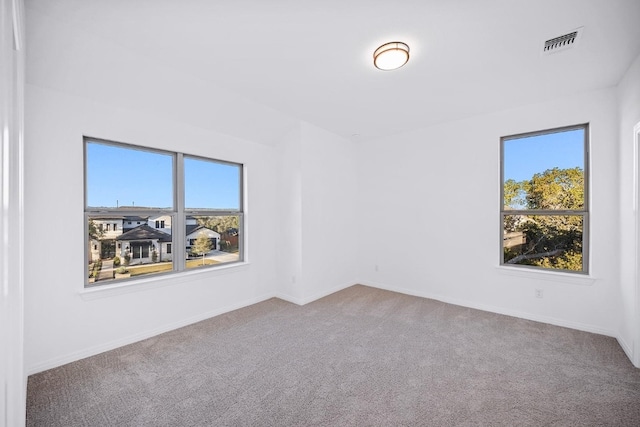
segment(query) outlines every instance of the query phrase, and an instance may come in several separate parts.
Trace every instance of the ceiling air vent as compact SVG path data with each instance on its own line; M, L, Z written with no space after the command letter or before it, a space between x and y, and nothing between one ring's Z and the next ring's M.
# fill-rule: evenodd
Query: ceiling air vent
M562 51L569 49L576 46L581 38L583 26L568 33L545 41L542 54L545 55Z

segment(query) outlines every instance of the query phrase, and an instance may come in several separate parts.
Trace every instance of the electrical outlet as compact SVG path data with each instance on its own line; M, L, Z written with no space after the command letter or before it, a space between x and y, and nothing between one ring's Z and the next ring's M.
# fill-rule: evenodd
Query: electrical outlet
M541 289L535 289L535 297L538 298L543 298L543 290Z

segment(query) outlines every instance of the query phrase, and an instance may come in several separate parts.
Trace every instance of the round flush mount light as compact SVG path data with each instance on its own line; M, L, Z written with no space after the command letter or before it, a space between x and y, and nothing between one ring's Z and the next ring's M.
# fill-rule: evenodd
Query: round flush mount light
M375 67L381 70L393 70L401 67L407 63L409 59L409 46L402 42L390 42L382 45L375 50L373 55Z

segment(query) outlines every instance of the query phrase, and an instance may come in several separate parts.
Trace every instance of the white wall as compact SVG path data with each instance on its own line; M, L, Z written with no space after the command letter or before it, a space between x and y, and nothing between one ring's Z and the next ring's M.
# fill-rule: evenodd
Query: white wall
M284 138L279 146L278 186L280 217L280 230L276 246L278 253L279 279L278 296L299 304L303 304L356 283L357 274L356 257L356 163L354 143L303 121Z
M616 97L614 90L602 90L549 102L443 124L419 131L361 144L358 151L359 167L359 264L361 281L367 284L479 308L616 336L619 323L617 193L617 143ZM576 124L590 122L591 142L591 279L541 273L515 273L507 268L498 268L500 245L499 196L499 141L501 136ZM535 289L543 290L543 299L534 298Z
M26 171L25 208L26 288L25 296L26 368L31 373L66 362L272 296L276 274L272 243L276 236L274 225L277 220L275 199L276 193L275 150L268 146L245 141L133 109L119 108L36 86L27 84L25 164ZM242 163L246 169L249 240L247 250L248 265L211 272L195 273L148 282L141 289L131 286L119 292L99 292L95 294L82 294L84 248L83 205L83 134L167 150L175 149L191 154ZM49 256L32 257L44 248L56 248ZM50 227L49 224L68 224L68 227ZM106 79L102 84L114 84Z
M25 379L23 357L23 269L22 244L23 218L22 214L23 178L23 108L24 58L23 7L21 1L0 0L0 130L0 223L0 427L10 427L24 425L25 419Z
M301 131L302 143L301 162L303 175L302 186L302 258L304 291L303 296L305 303L356 283L357 275L356 255L357 241L357 225L359 218L357 214L357 187L355 143L309 124L303 123Z
M277 255L277 262L278 278L276 292L280 297L293 302L302 303L303 297L302 286L302 196L301 142L301 127L299 124L282 138L277 148L277 183L278 221L274 225L278 230L276 240L272 243Z
M622 315L620 322L620 336L626 348L631 350L628 354L636 366L640 368L640 295L635 271L637 260L640 255L637 251L636 244L636 230L638 218L638 211L634 204L634 161L640 150L639 146L634 148L634 126L640 122L640 55L631 66L617 88L619 120L619 172L620 222L620 280Z

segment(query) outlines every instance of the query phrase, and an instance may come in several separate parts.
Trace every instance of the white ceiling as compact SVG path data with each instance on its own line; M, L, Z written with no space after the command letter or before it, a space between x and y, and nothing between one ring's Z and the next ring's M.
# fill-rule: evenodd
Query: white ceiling
M364 141L442 122L543 101L583 91L615 86L640 51L640 0L316 0L27 0L27 16L37 14L64 23L65 27L93 35L175 71L202 79L221 89L349 138L356 134ZM411 59L405 67L391 72L379 71L372 66L372 52L383 42L401 40L411 45ZM579 27L585 27L578 47L547 56L540 55L544 41Z

